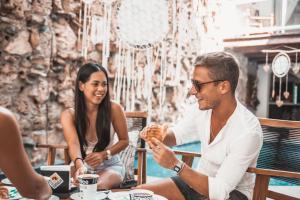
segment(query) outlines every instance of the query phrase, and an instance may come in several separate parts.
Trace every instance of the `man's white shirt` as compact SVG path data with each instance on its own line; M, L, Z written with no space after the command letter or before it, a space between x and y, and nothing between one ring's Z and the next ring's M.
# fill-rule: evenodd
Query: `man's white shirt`
M201 141L201 158L196 170L208 176L209 178L209 196L211 200L221 200L229 198L229 193L235 189L246 195L251 200L255 181L255 174L247 173L246 171L248 167L255 167L257 162L258 157L263 141L262 129L258 120L252 113L239 102L237 100L237 107L224 126L210 145L210 134L211 116L212 110L201 111L196 104L189 107L184 114L184 118L171 128L175 135L177 145L199 140Z

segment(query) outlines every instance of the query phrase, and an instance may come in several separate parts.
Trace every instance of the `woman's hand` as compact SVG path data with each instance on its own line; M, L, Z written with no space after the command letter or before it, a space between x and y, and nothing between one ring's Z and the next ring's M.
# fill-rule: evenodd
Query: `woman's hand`
M78 180L78 176L83 174L87 173L87 168L84 166L79 167L76 171L75 171L73 179L75 185L78 186L78 182L79 184Z
M92 168L96 168L98 166L102 163L103 163L107 156L106 157L106 152L104 151L100 152L93 152L87 155L84 161Z

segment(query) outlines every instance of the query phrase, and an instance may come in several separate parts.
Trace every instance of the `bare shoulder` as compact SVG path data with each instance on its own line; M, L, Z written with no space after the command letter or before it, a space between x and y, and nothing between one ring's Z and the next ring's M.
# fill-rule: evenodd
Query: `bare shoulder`
M114 101L111 101L112 113L117 112L123 112L123 107L118 103Z
M119 116L124 115L124 111L122 106L118 103L114 101L111 101L112 114L112 118L117 118Z
M13 113L7 109L2 107L0 107L0 122L3 124L5 124L5 122L14 121L15 118L14 117Z
M7 140L7 137L11 137L11 136L15 135L16 132L18 128L18 123L13 113L7 109L2 107L0 107L0 135L1 137L5 137ZM4 138L0 139L3 140L3 139ZM10 134L7 134L8 133Z
M65 110L61 113L61 119L69 119L74 120L75 116L75 112L73 108L69 108Z

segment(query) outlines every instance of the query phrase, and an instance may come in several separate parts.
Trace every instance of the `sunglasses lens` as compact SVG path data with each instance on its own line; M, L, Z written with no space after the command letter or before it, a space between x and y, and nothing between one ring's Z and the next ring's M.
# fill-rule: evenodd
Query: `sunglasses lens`
M192 79L192 83L198 93L201 89L201 83L200 85L197 81L193 80Z

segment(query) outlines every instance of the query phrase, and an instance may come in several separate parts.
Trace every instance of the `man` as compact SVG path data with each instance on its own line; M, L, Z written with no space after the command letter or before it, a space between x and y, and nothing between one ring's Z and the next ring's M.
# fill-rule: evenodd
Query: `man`
M21 134L15 118L12 113L8 110L0 106L0 168L18 190L22 196L27 198L34 199L42 199L40 200L49 199L52 192L50 187L42 176L37 174L32 167L24 149L23 144L21 138ZM7 197L8 194L1 194L0 199Z
M185 199L189 200L204 199L218 200L229 199L237 200L252 199L252 195L254 184L254 175L246 172L247 168L256 166L257 160L262 144L262 131L258 119L239 102L235 97L235 91L237 86L239 75L239 67L234 57L228 53L222 52L216 52L203 55L196 58L192 82L193 86L189 92L197 98L199 109L193 107L185 113L184 118L174 127L164 129L162 142L154 138L148 140L149 144L153 151L153 156L157 163L166 168L176 170L177 176L158 182L139 186L139 188L148 189L166 197L171 200L180 200ZM177 159L173 151L165 145L172 146L188 142L188 141L201 140L201 152L202 156L197 169L192 169ZM151 127L141 132L141 137L146 139L147 132Z

